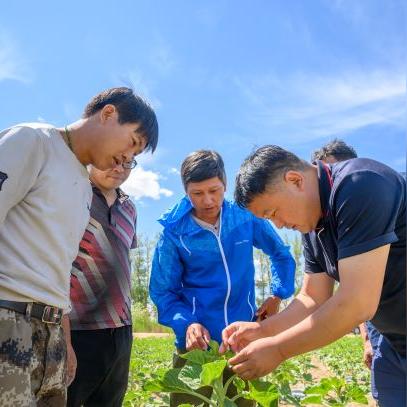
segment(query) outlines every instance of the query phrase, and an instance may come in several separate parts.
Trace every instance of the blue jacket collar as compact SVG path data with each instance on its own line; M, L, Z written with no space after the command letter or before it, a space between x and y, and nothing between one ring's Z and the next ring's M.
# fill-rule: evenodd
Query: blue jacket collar
M158 221L165 229L169 229L175 233L182 235L187 234L193 234L200 231L201 227L194 221L190 215L193 207L187 195L185 195L180 201L161 216ZM226 198L222 205L222 212L223 214L226 205Z

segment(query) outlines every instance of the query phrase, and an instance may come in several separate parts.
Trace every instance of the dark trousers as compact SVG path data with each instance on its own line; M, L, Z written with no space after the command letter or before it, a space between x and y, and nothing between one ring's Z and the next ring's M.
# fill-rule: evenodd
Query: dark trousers
M203 405L208 407L208 403L203 403L201 399L187 394L179 393L170 393L170 407L175 407L179 406L183 404L191 404L195 406ZM177 353L174 353L173 358L173 368L182 368L186 363L186 359L181 358ZM235 402L238 407L252 407L256 405L255 401L247 400L242 398L238 398ZM203 395L210 399L212 394L212 388L208 386L201 387L198 392ZM233 375L233 371L227 367L226 367L223 373L223 384ZM228 387L227 396L230 398L234 397L237 393L236 387L232 384Z
M131 325L119 328L94 330L71 331L72 344L76 354L78 364L75 379L68 389L68 407L92 406L97 407L122 407L122 402L127 388L130 358L132 343L132 330Z
M371 380L372 396L378 400L379 407L391 407L406 406L406 381L407 369L406 358L397 353L396 351L384 336L381 334L375 349L372 363Z

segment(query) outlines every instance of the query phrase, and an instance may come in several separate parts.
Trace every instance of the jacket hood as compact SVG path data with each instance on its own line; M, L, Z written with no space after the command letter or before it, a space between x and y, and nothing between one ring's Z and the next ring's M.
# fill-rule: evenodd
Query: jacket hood
M161 225L165 227L176 224L188 213L193 209L192 205L187 195L185 195L180 201L171 208L166 211L158 220Z
M158 220L158 221L165 229L169 229L173 232L180 234L185 234L194 233L202 229L189 215L193 208L190 200L186 194L179 202L163 214ZM222 204L223 209L228 203L225 198Z

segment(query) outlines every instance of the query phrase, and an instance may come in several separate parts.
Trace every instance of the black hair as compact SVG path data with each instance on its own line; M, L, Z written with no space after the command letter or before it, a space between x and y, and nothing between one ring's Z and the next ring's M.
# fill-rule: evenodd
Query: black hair
M247 207L257 195L264 193L267 189L271 188L277 184L283 177L286 172L292 170L299 171L303 171L310 167L310 164L299 158L294 154L285 150L279 146L271 145L267 145L258 149L248 156L242 164L236 177L234 198L237 204L242 207Z
M116 106L118 114L118 120L119 124L136 123L140 124L140 130L147 143L145 150L154 152L157 146L158 140L158 124L156 115L153 109L143 98L136 94L131 88L123 87L117 87L108 89L93 97L84 110L83 117L88 118L101 110L105 106L109 104Z
M312 153L311 160L313 162L317 160L325 160L328 156L332 156L338 161L343 161L354 158L357 158L357 154L353 147L349 146L343 141L339 139L335 138L320 148L320 149L316 150Z
M226 175L224 167L224 163L220 154L215 151L209 150L199 150L188 155L183 162L181 166L181 176L185 191L189 182L200 182L214 177L218 177L226 187Z

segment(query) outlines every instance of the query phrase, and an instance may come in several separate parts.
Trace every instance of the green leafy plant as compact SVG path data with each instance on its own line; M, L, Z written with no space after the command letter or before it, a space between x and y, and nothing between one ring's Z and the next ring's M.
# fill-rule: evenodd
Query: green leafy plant
M367 405L368 401L362 389L355 384L347 384L344 379L333 377L328 378L323 378L318 385L308 387L305 391L306 397L301 401L302 405L311 404L320 404L328 406L346 406L349 402L354 402Z
M209 351L194 350L181 355L187 362L183 368L172 368L145 384L144 389L153 392L169 392L182 393L197 397L210 406L217 407L230 407L237 406L236 399L243 398L256 401L260 406L267 407L271 407L278 406L278 391L276 386L269 382L257 380L249 381L247 388L245 382L237 376L233 375L223 384L223 373L232 354L228 353L221 355L219 353L219 346L215 341L211 341ZM208 386L212 388L212 395L210 399L197 391L204 386ZM237 395L231 398L226 397L229 386L233 383L237 390Z

